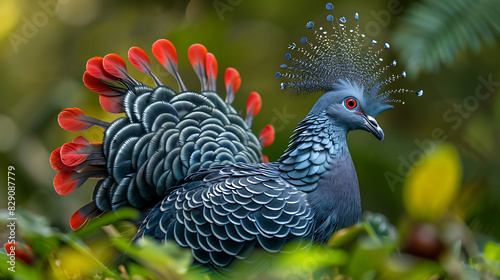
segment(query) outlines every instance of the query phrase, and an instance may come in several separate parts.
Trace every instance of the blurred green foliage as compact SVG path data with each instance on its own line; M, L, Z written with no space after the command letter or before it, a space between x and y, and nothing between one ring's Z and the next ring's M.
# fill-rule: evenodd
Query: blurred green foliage
M394 38L394 42L401 50L402 61L409 71L416 72L424 71L431 72L437 72L442 64L449 66L453 64L459 52L469 49L476 53L480 52L483 44L494 45L495 39L500 33L500 2L487 0L450 0L434 1L426 0L421 3L416 3L397 27Z
M147 241L137 247L128 243L136 229L129 221L138 213L119 212L89 224L84 230L71 234L68 221L73 212L88 201L94 181L90 182L71 195L60 197L53 191L52 180L55 173L47 162L51 151L79 134L65 132L57 126L57 114L64 108L78 106L90 115L111 121L117 117L100 110L96 95L84 87L81 78L88 58L113 52L125 56L129 47L136 45L146 50L159 38L168 38L178 47L180 71L188 88L196 90L199 84L187 60L187 48L194 43L202 43L217 56L220 69L236 66L242 77L242 86L233 105L243 111L248 93L254 89L262 95L263 109L254 122L256 134L269 122L277 128L276 142L263 151L273 161L281 155L295 126L307 113L320 95L294 96L280 91L274 75L283 61L288 44L306 34L305 23L310 20L321 22L326 14L324 3L293 0L190 1L2 0L0 4L0 83L2 87L2 101L0 105L0 168L0 191L7 190L7 166L15 166L17 214L19 218L18 240L32 247L37 257L31 265L19 263L18 279L64 279L74 275L84 279L92 279L94 274L123 279L183 278L190 262L189 254L171 244L159 246ZM336 233L325 248L319 248L315 256L319 261L290 268L311 258L305 253L280 257L264 274L268 279L279 278L292 271L297 278L352 279L480 279L492 279L499 274L500 198L500 94L500 53L497 46L500 14L497 1L439 1L356 0L334 2L337 17L346 16L352 25L354 12L360 13L360 27L369 37L394 44L394 50L387 53L386 61L399 60L396 72L406 69L409 79L396 82L396 87L424 89L424 97L401 96L405 103L377 117L387 136L383 145L365 132L350 133L348 142L358 173L364 210L382 214L367 215L362 224ZM174 85L175 81L157 63L153 71L166 84ZM100 141L103 131L95 128L83 133L88 140ZM117 255L126 250L129 259L116 262ZM7 227L0 227L0 241L6 241ZM137 70L130 69L133 77L144 77ZM9 278L3 262L0 271ZM195 270L188 277L198 278ZM3 205L6 194L0 196Z

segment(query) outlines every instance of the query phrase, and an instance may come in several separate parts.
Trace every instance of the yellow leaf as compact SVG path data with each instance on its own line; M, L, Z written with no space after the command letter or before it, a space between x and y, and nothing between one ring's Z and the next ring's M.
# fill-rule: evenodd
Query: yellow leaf
M404 185L403 196L404 202L408 213L414 220L435 221L441 217L449 208L457 194L462 174L458 152L454 146L450 144L444 144L439 146L431 153L425 156L418 162L414 165L414 170L408 177Z
M21 12L21 8L19 6L19 2L15 0L2 0L0 3L0 18L2 18L2 23L0 26L0 41L2 41L13 29L17 23Z
M88 254L87 255L77 251L72 248L68 247L63 247L58 250L59 263L59 267L60 271L68 278L80 279L80 277L85 276L90 276L100 271L101 267L97 260L93 258Z

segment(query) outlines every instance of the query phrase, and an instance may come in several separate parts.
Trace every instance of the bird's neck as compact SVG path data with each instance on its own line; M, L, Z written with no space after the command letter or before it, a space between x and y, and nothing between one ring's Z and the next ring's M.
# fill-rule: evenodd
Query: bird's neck
M346 142L347 130L334 124L324 115L306 117L298 126L286 152L279 160L283 179L287 180L290 184L307 193L307 198L315 216L315 241L326 242L333 232L338 229L349 226L360 220L361 216L361 206L359 188L356 172Z

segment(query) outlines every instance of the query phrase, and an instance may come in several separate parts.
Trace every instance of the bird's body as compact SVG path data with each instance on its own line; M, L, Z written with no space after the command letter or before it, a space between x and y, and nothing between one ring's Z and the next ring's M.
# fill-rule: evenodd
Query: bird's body
M309 115L300 123L288 150L278 161L269 163L236 164L197 172L187 177L181 186L163 199L150 213L140 228L138 236L151 236L160 240L174 240L183 246L192 248L194 256L198 262L226 266L234 258L244 258L256 247L260 247L269 252L279 252L286 242L299 238L325 243L336 229L350 226L361 219L361 206L358 183L354 166L346 144L347 131L335 126L324 116Z
M191 248L195 258L199 263L225 267L235 258L246 258L255 247L260 247L269 252L279 252L285 243L298 237L304 237L312 233L312 214L304 194L279 177L279 171L275 162L265 164L238 164L197 173L187 178L188 182L168 196L152 210L141 227L138 234L151 236L160 240L174 240L182 246Z
M285 59L293 61L291 66L281 65L290 72L275 75L292 80L282 85L305 93L321 89L326 91L307 115L298 125L284 154L276 162L262 163L261 145L268 145L273 135L266 130L259 139L250 131L251 121L260 108L260 97L252 92L247 108L247 120L242 119L230 105L241 82L235 69L230 69L225 72L226 101L216 94L217 63L202 45L192 45L187 54L202 84L201 93L188 91L177 70L177 52L168 40L159 40L153 46L153 55L177 80L180 93L164 85L150 72L149 59L143 51L135 47L129 51L129 59L136 68L152 77L156 88L145 85L131 78L122 59L115 55L90 59L83 79L87 87L100 94L100 102L104 109L113 113L125 112L126 116L110 124L88 117L78 109L66 109L59 117L60 126L72 132L98 125L105 128L103 143L90 143L80 137L58 149L51 155L51 164L59 173L53 182L59 194L71 193L89 178L101 178L95 188L92 201L72 215L71 224L75 230L89 219L124 206L134 207L147 213L135 238L150 236L160 241L173 241L191 249L197 263L220 267L228 266L234 259L245 259L254 248L259 247L269 252L281 252L286 242L296 240L326 243L335 230L353 225L361 219L361 202L356 171L346 142L347 132L358 129L369 131L381 141L385 135L373 117L392 106L387 104L389 92L379 92L382 87L399 77L393 76L384 81L379 81L380 76L389 66L379 67L378 53L361 47L359 30L348 32L344 29L345 18L341 18L330 38L322 28L315 32L319 45L314 45L303 38L304 49L290 44L291 51L298 51L305 58L296 58L287 53Z
M334 125L324 116L309 115L301 122L296 130L295 137L292 141L286 153L279 159L281 174L288 183L293 185L306 194L306 199L313 214L314 241L326 242L335 229L347 227L359 221L361 217L361 207L358 183L356 173L346 142L347 131Z

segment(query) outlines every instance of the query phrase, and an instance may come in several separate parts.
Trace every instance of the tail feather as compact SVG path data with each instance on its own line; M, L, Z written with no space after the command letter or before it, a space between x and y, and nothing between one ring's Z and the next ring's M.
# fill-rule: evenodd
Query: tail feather
M76 230L83 226L87 221L103 213L102 212L102 211L98 209L94 201L93 201L88 204L82 207L74 213L70 219L70 225L73 230Z
M251 127L254 118L259 112L262 106L262 101L260 96L257 92L253 91L249 95L247 102L246 111L246 118L245 120L248 126Z
M207 53L206 58L206 63L205 63L208 82L208 90L215 92L216 92L216 84L218 68L217 61L215 57L212 53Z
M90 142L82 136L78 136L72 140L72 143L86 145L90 144Z
M119 79L106 71L103 65L103 62L104 58L102 57L93 57L87 61L86 69L89 74L96 78L103 80L117 81Z
M207 49L203 45L199 44L193 44L188 50L188 54L189 60L199 79L201 83L201 91L208 91L207 80L206 65Z
M94 144L87 144L71 143L67 143L62 146L60 150L61 160L64 165L69 166L75 166L80 165L84 163L95 165L105 165L105 159L102 153L102 143Z
M61 171L67 170L72 171L84 171L92 169L99 169L105 166L105 160L102 154L101 143L91 143L81 136L77 136L72 142L64 144L62 147L58 148L51 153L50 162L54 170ZM92 166L92 168L88 168L88 166Z
M226 102L216 93L217 61L202 45L193 45L188 52L188 57L202 84L202 93L187 91L178 72L177 51L169 40L158 40L153 45L153 55L176 79L181 93L161 84L152 73L149 58L141 48L134 47L129 50L128 57L133 66L152 77L158 87L153 88L133 79L128 73L125 61L117 55L111 54L103 57L95 57L89 60L83 79L85 86L99 94L99 101L104 110L113 113L125 113L125 116L108 123L88 116L76 108L64 110L60 117L61 126L68 131L81 131L97 125L105 129L102 143L90 143L81 136L52 152L50 161L53 168L59 172L54 179L55 190L62 195L70 194L90 178L100 179L95 186L91 202L76 212L71 219L71 227L76 230L88 220L105 212L114 210L124 206L130 206L143 210L150 208L187 176L201 169L240 162L241 163L262 162L261 143L231 104L242 81L237 70L231 67L226 70L224 80L227 92ZM253 117L260 109L260 98L253 97L246 111Z
M97 170L82 172L77 172L73 170L65 170L60 172L55 176L54 181L54 186L57 193L61 195L66 195L73 192L80 187L90 178L104 178L107 174L102 170Z
M64 129L68 131L72 131L76 132L85 130L95 125L99 126L105 129L109 127L110 123L94 118L88 116L81 110L77 108L69 108L64 110L59 114L58 119L59 125Z
M93 76L87 71L85 71L83 78L84 85L92 91L93 91L100 94L101 95L114 97L112 96L121 96L125 94L127 90L124 88L117 87L113 87L108 83L103 82L102 80Z
M52 168L57 171L62 171L66 169L67 169L71 168L67 166L62 162L60 153L61 147L59 147L52 152L50 158L50 163Z
M224 78L226 89L227 94L226 97L226 103L231 104L232 104L233 100L234 100L235 94L238 90L241 84L241 79L239 74L237 70L231 67L230 67L226 69Z
M151 66L149 58L145 52L141 49L138 47L133 47L129 49L128 56L129 60L133 66L137 68L140 71L152 77L157 87L158 86L163 85L159 79L153 74L151 70Z
M178 69L178 65L177 52L173 44L168 40L164 39L160 39L155 42L152 47L152 51L154 56L171 75L174 76L177 81L179 87L179 91L183 92L187 90L187 89L182 80L179 74Z
M274 142L275 138L275 130L273 126L269 124L263 128L263 129L259 137L259 141L262 147L266 147L271 145Z
M141 48L137 47L131 47L128 52L128 56L129 60L133 66L137 68L140 71L146 74L152 73L151 71L151 67L149 58L147 55Z
M118 114L124 112L123 103L123 97L119 96L113 97L103 95L99 95L99 102L102 108L106 111L110 113Z
M107 54L102 61L104 69L110 74L116 77L120 80L122 80L130 84L134 85L138 85L139 83L128 74L127 68L125 62L119 55L115 54Z

